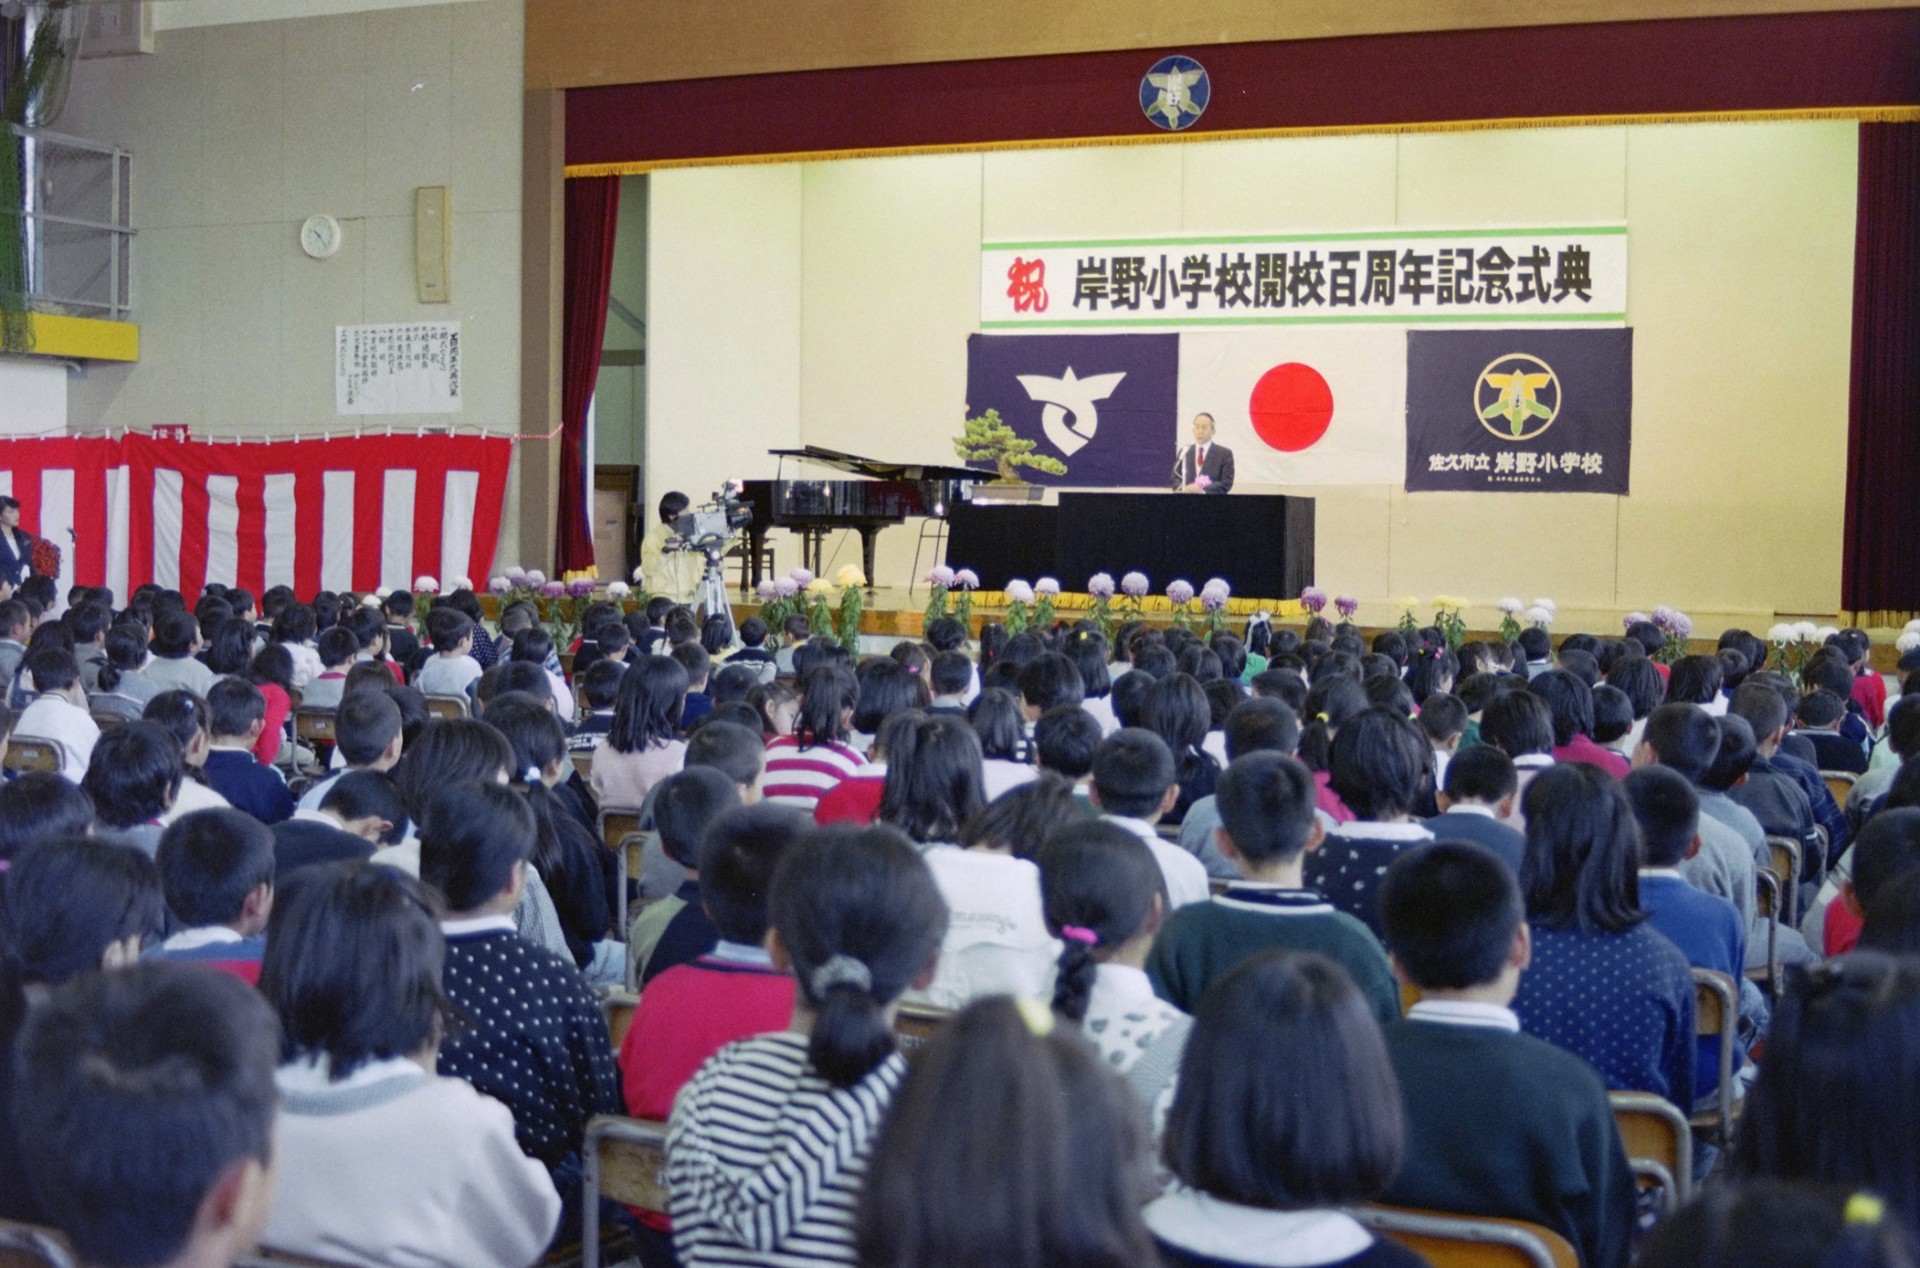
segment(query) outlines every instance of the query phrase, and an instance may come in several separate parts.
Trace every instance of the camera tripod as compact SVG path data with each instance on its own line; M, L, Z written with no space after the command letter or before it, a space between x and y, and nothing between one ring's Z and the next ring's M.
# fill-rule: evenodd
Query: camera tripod
M717 614L725 617L729 642L733 638L735 630L728 593L723 574L721 545L704 547L705 567L696 591L696 601L704 619Z

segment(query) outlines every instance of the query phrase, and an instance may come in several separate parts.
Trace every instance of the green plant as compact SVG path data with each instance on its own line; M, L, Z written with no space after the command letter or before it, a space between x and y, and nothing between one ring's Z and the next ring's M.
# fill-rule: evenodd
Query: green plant
M34 340L27 299L29 277L24 192L24 139L14 130L38 121L44 99L70 61L60 39L69 0L55 0L47 6L18 72L9 81L0 104L0 352L23 353L32 351Z
M1053 457L1036 454L1037 442L1019 437L1011 426L1002 421L996 410L988 409L983 415L966 419L964 433L953 441L957 455L968 461L992 461L998 470L998 483L1024 483L1015 468L1026 466L1048 474L1061 475L1067 471L1066 465Z
M834 627L839 642L848 654L857 658L859 650L860 622L864 602L862 585L845 585L841 591Z

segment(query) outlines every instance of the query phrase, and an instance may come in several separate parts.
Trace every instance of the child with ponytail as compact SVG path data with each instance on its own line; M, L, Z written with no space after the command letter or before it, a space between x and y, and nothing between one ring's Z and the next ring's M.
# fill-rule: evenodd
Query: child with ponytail
M1040 860L1047 927L1062 943L1052 1001L1054 1013L1080 1027L1108 1065L1126 1078L1144 1107L1151 1110L1176 1076L1192 1018L1156 996L1144 967L1167 911L1167 896L1158 864L1140 837L1108 821L1091 819L1059 830L1041 847Z
M947 924L947 910L926 864L907 837L891 827L820 829L785 852L770 883L768 948L776 966L792 972L798 991L789 1029L729 1044L703 1066L676 1102L667 1141L667 1177L676 1250L684 1265L855 1263L854 1216L875 1136L906 1070L891 1029L899 998L909 985L928 983Z

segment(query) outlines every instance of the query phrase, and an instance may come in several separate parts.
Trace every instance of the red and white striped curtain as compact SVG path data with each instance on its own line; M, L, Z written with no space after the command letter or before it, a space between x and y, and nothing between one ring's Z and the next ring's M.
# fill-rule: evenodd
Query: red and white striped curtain
M23 528L52 542L62 550L61 595L72 584L108 585L122 604L133 587L151 581L193 597L210 580L253 590L288 583L302 599L320 590L407 588L423 573L447 585L462 576L484 584L494 561L512 442L504 438L443 436L343 438L307 441L229 443L165 440L132 434L122 438L0 439L0 489L21 501Z

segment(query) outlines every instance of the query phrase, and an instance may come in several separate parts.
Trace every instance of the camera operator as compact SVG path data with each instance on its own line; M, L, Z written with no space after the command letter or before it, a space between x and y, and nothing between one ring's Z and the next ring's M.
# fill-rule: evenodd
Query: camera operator
M675 521L689 509L692 500L680 491L670 491L661 498L658 505L658 521L652 525L643 540L640 561L647 591L684 603L694 599L705 561L699 552L667 548L676 538Z

